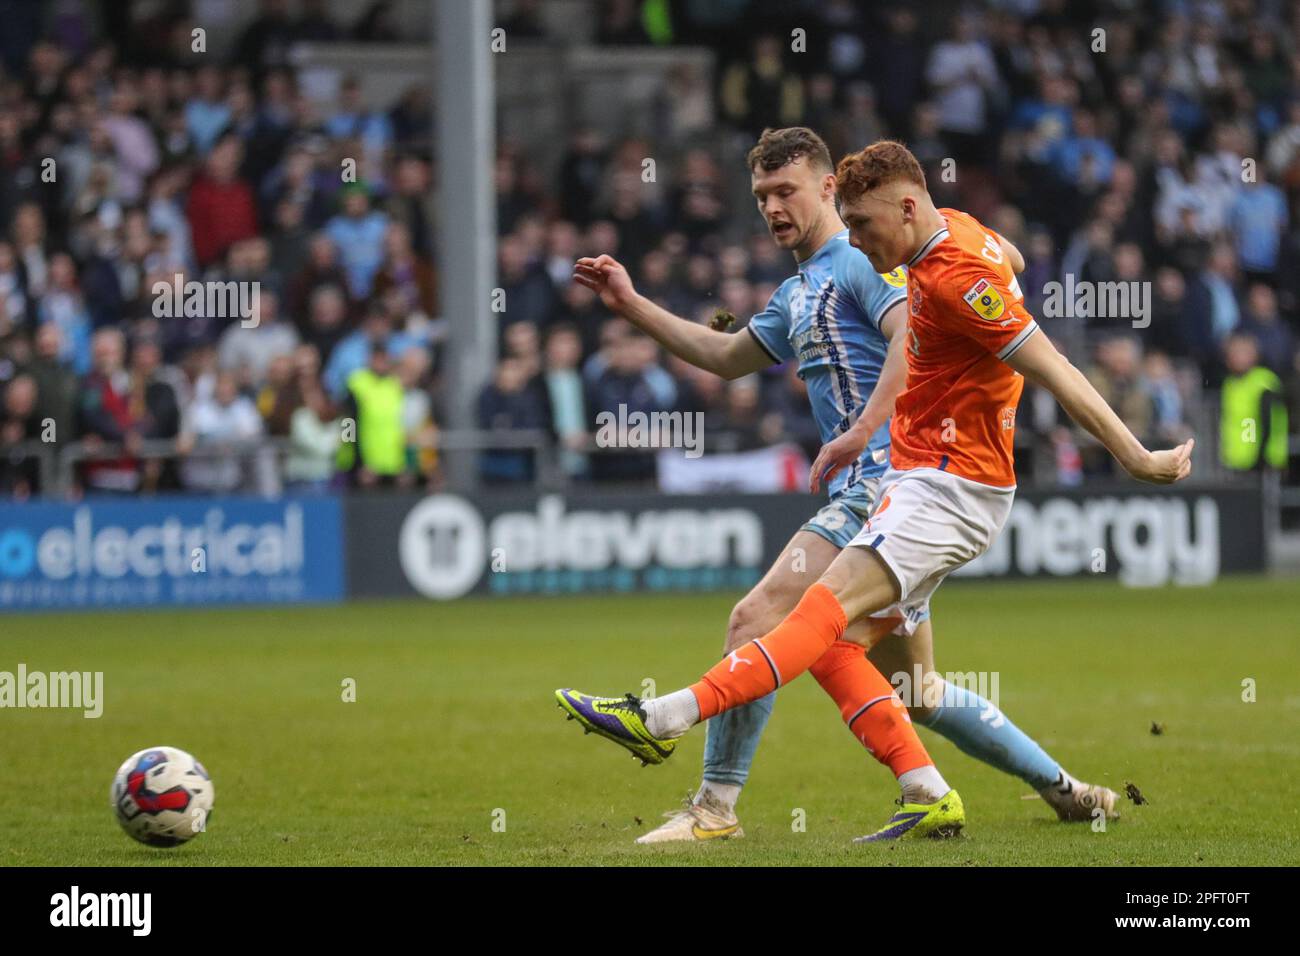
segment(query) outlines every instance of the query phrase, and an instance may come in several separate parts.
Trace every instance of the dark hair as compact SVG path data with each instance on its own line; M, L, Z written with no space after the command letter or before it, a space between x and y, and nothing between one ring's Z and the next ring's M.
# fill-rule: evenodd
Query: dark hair
M790 127L781 129L768 128L764 130L756 144L747 154L747 163L751 173L757 166L768 172L776 170L802 157L807 157L812 167L830 173L833 167L828 147L818 134L806 127Z

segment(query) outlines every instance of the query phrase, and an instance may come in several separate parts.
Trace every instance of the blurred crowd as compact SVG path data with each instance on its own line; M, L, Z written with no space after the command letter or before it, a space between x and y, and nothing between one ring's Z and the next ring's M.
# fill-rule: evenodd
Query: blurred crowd
M559 468L573 480L652 482L653 456L601 453L591 442L598 411L702 411L709 453L795 442L814 455L819 441L797 375L787 366L726 384L665 354L569 279L576 256L608 252L626 263L640 289L676 313L706 323L721 309L746 321L794 269L753 209L743 155L764 126L811 125L838 156L885 135L904 139L923 162L936 201L968 210L1021 246L1030 265L1021 280L1031 312L1145 441L1163 445L1217 426L1220 461L1228 469L1287 468L1300 415L1300 233L1294 224L1300 177L1300 4L1252 0L1070 4L1060 0L991 0L983 3L873 4L836 0L593 0L594 43L708 46L718 57L712 78L684 65L667 75L648 128L574 128L556 140L554 162L542 162L503 127L496 159L500 361L475 401L481 428L549 436ZM437 423L453 400L439 385L446 323L438 309L429 89L416 85L382 109L367 108L357 77L345 77L326 108L306 94L291 51L300 42L397 40L390 2L359 5L343 23L322 0L264 0L223 59L193 52L191 3L128 3L102 24L65 3L57 16L6 23L0 89L0 492L20 496L40 492L35 446L111 449L76 468L77 486L108 493L437 485ZM1109 460L1042 395L1027 392L1018 421L1026 479L1070 484L1109 471ZM1048 290L1066 277L1075 282L1139 282L1151 291L1144 316L1052 316ZM202 306L160 315L158 285L258 283L257 323ZM534 0L499 0L496 19L515 43L575 43ZM540 464L531 450L499 447L478 458L483 482L533 480ZM175 442L175 455L150 455L157 442Z
M43 476L31 448L77 445L90 456L73 471L76 485L87 491L126 494L164 490L223 492L433 483L437 478L431 386L439 336L433 224L429 221L431 118L428 88L413 87L385 109L366 109L358 77L344 76L331 107L322 109L303 92L290 55L299 42L397 40L389 2L358 9L354 24L331 21L323 2L267 0L223 59L194 50L188 4L122 4L128 23L97 24L72 13L12 29L6 37L0 104L0 490L17 497L39 492ZM211 289L240 288L243 298L212 299Z
M608 319L590 293L568 281L574 255L611 253L625 263L642 291L680 315L706 322L719 306L744 318L759 310L794 264L771 244L750 198L743 156L764 126L809 125L823 135L836 158L883 136L902 138L922 160L935 201L969 211L1019 245L1030 264L1021 281L1030 311L1146 442L1165 445L1219 425L1220 462L1229 469L1286 468L1300 419L1300 236L1295 217L1300 187L1300 4L1251 1L1068 4L1061 0L1009 0L979 4L859 4L846 0L670 4L615 0L597 6L597 36L609 44L701 43L719 52L713 85L683 67L670 75L649 137L642 130L576 129L550 177L506 134L497 161L500 274L510 304L502 319L503 367L484 407L482 424L500 427L539 427L546 397L566 405L556 430L576 446L579 426L617 390L637 395L646 409L700 408L725 447L746 447L786 438L816 449L796 380L786 368L726 385L646 346L619 352L635 332ZM1017 441L1035 453L1019 456L1026 479L1071 484L1112 470L1111 460L1045 396L1029 390L1020 411ZM1118 316L1048 302L1053 282L1139 283L1146 296ZM531 35L549 41L537 2L502 4ZM558 363L584 383L557 397ZM553 335L568 343L562 364L547 347ZM656 159L655 182L644 182L644 158Z

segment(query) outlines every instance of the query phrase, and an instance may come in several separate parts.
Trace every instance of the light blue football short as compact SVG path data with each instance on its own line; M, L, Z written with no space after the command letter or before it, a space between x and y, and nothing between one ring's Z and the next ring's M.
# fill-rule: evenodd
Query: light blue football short
M879 478L869 478L846 487L802 526L801 530L812 532L824 538L840 549L847 547L861 529L874 507L879 484Z

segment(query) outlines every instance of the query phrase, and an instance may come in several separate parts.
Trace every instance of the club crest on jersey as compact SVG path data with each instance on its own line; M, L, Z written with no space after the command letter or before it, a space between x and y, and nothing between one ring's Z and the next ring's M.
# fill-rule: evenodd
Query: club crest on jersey
M889 285L896 288L904 288L906 285L906 274L901 266L886 273L880 274L882 279Z
M801 319L806 308L806 295L804 287L801 284L794 287L791 292L788 301L788 306L793 320L797 321Z
M991 321L996 320L1002 316L1005 310L1005 302L999 291L986 279L980 279L963 297L964 301L980 316Z
M922 302L922 293L919 286L914 286L911 291L910 311L913 316L919 316L921 312Z

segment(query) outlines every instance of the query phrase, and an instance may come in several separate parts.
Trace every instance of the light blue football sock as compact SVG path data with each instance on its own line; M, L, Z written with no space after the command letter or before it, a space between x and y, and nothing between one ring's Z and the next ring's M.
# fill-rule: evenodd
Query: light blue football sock
M1038 791L1056 782L1062 769L1040 746L1003 715L1001 711L981 696L966 689L946 682L941 706L932 709L930 718L923 724L952 742L963 752L1002 771L1020 778Z
M776 696L774 692L749 703L720 713L707 721L703 776L707 780L739 786L745 785L762 733L771 715Z

